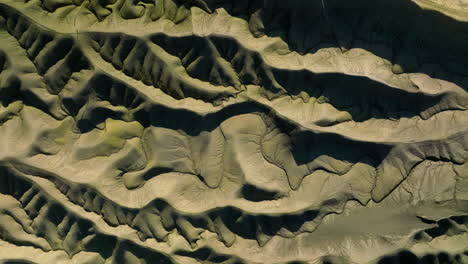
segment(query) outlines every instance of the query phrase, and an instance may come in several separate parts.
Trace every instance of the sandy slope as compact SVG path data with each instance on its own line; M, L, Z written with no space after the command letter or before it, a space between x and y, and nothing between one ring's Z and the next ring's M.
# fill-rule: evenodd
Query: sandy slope
M0 263L468 263L468 136L467 132L468 82L468 25L463 18L466 8L461 1L359 0L352 1L208 0L156 0L134 1L112 0L2 0L0 10Z

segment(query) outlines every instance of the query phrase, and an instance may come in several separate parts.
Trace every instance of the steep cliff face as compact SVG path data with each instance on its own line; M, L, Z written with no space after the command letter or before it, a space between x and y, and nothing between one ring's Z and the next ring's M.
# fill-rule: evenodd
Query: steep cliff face
M1 0L0 13L0 263L381 263L468 263L468 4L463 1L405 0L65 0Z

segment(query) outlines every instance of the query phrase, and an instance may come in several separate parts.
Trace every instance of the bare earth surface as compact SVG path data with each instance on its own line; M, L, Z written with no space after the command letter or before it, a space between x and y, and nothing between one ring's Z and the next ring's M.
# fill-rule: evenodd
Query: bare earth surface
M45 0L0 0L0 263L136 263L227 264L250 263L409 263L468 263L468 2L463 0Z

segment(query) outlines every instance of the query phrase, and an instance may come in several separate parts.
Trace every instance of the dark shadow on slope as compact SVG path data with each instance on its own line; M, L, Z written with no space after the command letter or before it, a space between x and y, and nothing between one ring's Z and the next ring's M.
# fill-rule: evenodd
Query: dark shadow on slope
M271 98L287 95L297 96L303 91L310 97L329 103L339 110L346 111L350 113L355 121L364 121L371 118L377 118L396 119L415 116L439 103L444 95L431 96L417 92L410 92L381 83L362 76L356 76L337 73L315 73L305 70L291 70L275 68L265 64L261 55L256 52L245 49L234 39L219 36L203 37L194 36L174 37L163 34L155 34L150 37L152 41L174 56L178 57L189 75L200 80L223 86L255 85L260 86L266 97ZM136 64L128 67L135 68L125 73L148 84L152 83L157 87L161 86L154 83L161 73L156 70L151 71L146 64L147 58L155 58L154 64L159 64L156 60L158 54L151 52L146 47L144 51L132 52ZM220 87L219 95L212 98L202 92L181 83L174 86L178 89L164 87L160 87L165 93L177 99L181 99L185 97L201 98L206 101L213 102L220 99L224 89ZM110 60L114 51L112 40L116 36L103 33L92 33L92 37L97 39L105 49L101 49L103 56ZM95 77L96 82L102 83L113 83L113 81ZM118 38L135 38L130 36L117 34ZM177 89L181 91L180 96L173 93ZM112 86L123 85L116 81ZM418 89L415 87L405 87L405 89ZM447 108L457 108L456 105ZM231 63L227 67L225 62ZM331 125L325 121L324 125ZM220 61L218 56L224 60ZM178 83L175 79L173 83Z
M398 119L402 117L412 117L417 115L441 102L443 95L431 96L416 92L413 93L398 89L370 79L366 77L349 75L337 73L325 73L315 74L305 70L299 71L273 69L273 73L279 83L287 90L288 94L297 95L302 91L306 92L311 98L321 98L339 110L347 112L351 114L354 121L361 122L372 118L383 119Z
M235 40L230 38L217 36L203 37L194 36L174 37L163 34L155 34L150 39L171 54L180 58L182 63L192 77L205 81L225 85L235 85L236 81L221 68L217 59L213 54L219 54L221 58L230 63L238 78L240 83L244 85L258 85L266 92L275 96L287 94L296 96L303 92L316 99L321 98L340 110L349 112L355 121L364 121L371 118L384 118L397 119L403 117L412 117L437 104L444 95L430 96L417 92L408 92L404 90L389 86L362 76L355 76L337 73L315 73L305 70L290 70L274 68L265 64L260 54L246 49ZM207 69L203 72L196 69ZM198 67L192 67L194 63Z
M392 264L396 263L415 264L419 264L421 263L419 259L415 254L411 252L406 250L403 250L397 253L397 254L384 257L378 261L378 264Z
M410 93L376 82L364 77L330 73L326 74L316 74L306 71L294 71L278 69L271 69L263 63L260 56L252 52L241 51L243 57L236 62L235 55L242 49L236 41L220 37L210 37L210 42L216 47L216 51L223 55L226 60L233 61L233 68L239 75L239 80L244 84L256 84L264 88L266 92L279 96L283 94L296 95L303 91L313 98L318 98L322 97L336 108L350 113L355 121L363 121L373 118L389 118L397 119L401 117L411 117L416 115L440 102L442 95L436 96L429 96L417 93ZM30 22L25 18L19 16L8 8L4 8L8 15L13 12L7 23L12 34L19 38L24 33ZM191 45L185 44L190 40L201 48L204 41L194 36L180 39L180 45L173 45L174 41L166 43L166 47L173 53L188 51L181 49ZM186 97L203 98L209 95L199 95L197 89L182 85L178 88ZM58 47L64 46L61 57L70 50L73 44L69 38L62 38L56 43ZM122 46L119 50L119 57L127 57L132 44ZM223 71L219 71L219 83L233 84L235 80L224 80L227 75L223 75ZM201 58L211 55L211 64L213 64L213 49L202 49ZM251 70L245 70L245 66L249 65L245 57L252 57ZM161 35L154 35L152 40L162 45ZM30 34L41 36L47 31L35 30ZM194 71L195 74L199 74L209 81L207 73ZM28 48L34 42L22 41L24 47ZM143 60L143 54L139 54L134 58L138 61ZM67 102L71 108L77 108L74 104ZM47 64L39 69L46 69L51 66ZM172 97L179 98L174 94L167 90ZM71 109L69 113L76 113L76 109ZM134 75L136 73L132 71L126 74ZM218 96L209 100L219 100ZM291 3L300 3L301 1L296 0ZM294 11L295 6L288 3L294 7L288 11ZM277 81L283 88L276 86ZM132 40L125 38L123 42ZM322 125L330 125L328 121ZM449 105L447 109L454 110ZM56 82L63 84L63 80ZM113 91L122 90L127 90L122 88ZM433 54L431 49L428 54ZM68 74L63 78L68 79ZM137 80L141 77L134 76ZM99 83L99 78L94 79ZM109 82L104 78L103 82ZM42 61L47 63L48 59ZM97 86L102 85L96 82Z
M177 255L188 257L194 259L199 262L210 263L224 263L241 264L246 263L246 262L235 256L231 255L227 255L218 253L209 248L205 247L198 249L194 251L178 250L174 253Z
M99 85L89 84L90 91L96 93L99 99L111 102L114 106L123 105L130 111L137 108L132 117L145 127L152 126L166 128L173 130L182 131L188 135L195 136L204 131L212 131L220 126L222 122L232 117L244 114L257 114L272 120L275 126L291 137L291 151L298 165L307 163L321 156L327 156L337 160L346 161L354 164L362 159L370 165L377 167L387 154L391 147L384 144L358 142L333 133L318 133L301 129L292 121L280 117L263 105L250 101L227 106L216 112L203 115L184 109L176 109L156 104L149 104L147 100L139 96L136 91L106 76L97 76ZM80 127L82 133L90 131L97 124L108 118L121 118L122 113L111 111L100 111L101 115L82 115L88 118L78 122L79 124L88 124ZM414 98L414 101L408 100L407 105L424 105L416 102L421 98ZM398 104L405 101L396 96L393 103ZM392 93L396 89L388 88ZM148 103L145 107L140 107L144 103ZM347 77L342 74L337 77ZM409 97L413 94L404 94ZM374 100L379 100L376 95ZM368 94L373 95L372 90ZM372 157L367 159L363 157Z
M220 218L224 226L232 233L245 239L256 240L259 233L271 237L277 235L280 229L285 229L291 232L298 232L304 223L316 220L319 215L318 210L307 210L286 214L252 214L235 207L229 206L214 208L198 214L186 214L175 209L166 201L158 198L154 200L140 211L139 214L151 213L155 213L155 209L164 217L163 224L167 231L171 231L172 229L176 228L183 233L187 227L179 225L175 220L167 221L168 217L173 219L184 218L189 222L192 227L207 230L212 230L212 225L207 222L207 216L212 223L215 219ZM223 237L226 233L217 231L219 237ZM133 227L137 229L141 229L138 225ZM145 232L144 229L139 231Z
M462 259L460 254L452 254L445 252L440 252L436 254L427 254L421 257L416 256L415 254L410 251L406 250L402 250L394 254L385 256L380 259L377 263L380 264L439 264L443 263L446 264L463 264Z
M124 207L110 200L104 196L92 186L67 182L57 177L58 176L38 168L33 167L16 160L7 160L0 163L0 193L12 195L18 200L29 189L34 185L32 183L15 174L14 169L30 174L45 178L55 183L61 192L67 196L70 201L82 207L88 211L94 212L102 216L105 221L112 226L124 225L126 224L140 232L146 237L153 237L153 232L145 225L157 223L136 221L136 219L155 219L147 217L155 214L160 216L162 226L169 232L175 229L179 230L182 234L190 234L194 232L193 227L212 231L217 233L221 240L230 234L234 234L245 239L256 240L263 244L267 243L270 238L278 234L281 229L294 233L300 233L304 223L320 220L321 216L318 210L310 209L284 214L251 214L233 206L217 207L200 213L192 214L185 213L177 210L164 199L157 198L140 209ZM86 250L100 253L104 258L108 258L114 250L115 237L98 234L86 244ZM66 210L56 203L52 208L53 212L48 212L54 216L49 220L57 226ZM229 232L212 230L214 220L219 218ZM189 242L195 242L198 236L184 236ZM175 220L180 218L188 220L190 227ZM91 223L81 220L80 226L87 226L85 230L89 229ZM118 215L122 216L117 223L114 218ZM106 211L101 210L105 203ZM267 241L260 242L265 236ZM40 210L41 205L36 210Z
M184 75L179 75L173 64L167 62L166 58L154 50L154 45L145 41L145 39L130 35L121 33L92 32L87 35L94 41L93 44L95 51L99 53L104 60L113 65L113 67L134 79L140 81L149 86L154 86L175 99L180 99L189 97L207 102L213 103L234 96L233 91L229 91L218 85L217 89L205 89L202 84L190 82L186 80Z
M38 216L33 216L31 212L40 211L46 215L35 219L38 225L32 227L37 229L35 235L46 239L52 248L65 250L68 254L73 255L81 251L95 252L101 255L105 259L112 258L115 263L126 263L134 259L128 256L133 256L141 260L145 263L157 263L166 264L173 263L170 257L157 251L144 247L138 245L133 242L123 239L113 235L102 233L96 228L93 222L68 211L68 209L58 202L43 194L43 190L30 180L18 174L12 169L8 163L4 161L0 165L0 193L12 196L19 201L29 217L33 219ZM49 233L57 232L60 233L61 224L65 220L67 214L70 225L75 227L67 230L65 234L57 236L63 239L71 237L76 240L67 240L67 244L57 240L55 236L49 236ZM30 188L36 189L44 202L39 203L30 201L26 201L22 198ZM47 231L45 234L41 227L47 227ZM34 202L34 208L30 207ZM38 169L42 173L46 173Z
M273 37L280 37L287 43L292 51L296 51L302 54L313 52L322 47L362 48L401 66L405 72L422 72L434 77L454 82L467 90L467 82L465 77L468 72L468 23L461 22L435 11L422 9L412 1L402 0L389 1L385 0L359 0L355 1L339 0L324 0L325 10L321 0L294 0L290 1L272 0L237 1L215 0L207 0L206 2L211 12L218 8L223 8L230 14L248 21L252 33L256 36L267 35ZM443 70L431 67L432 64L439 64Z
M16 160L7 160L0 163L0 193L12 195L17 199L21 198L24 193L35 185L31 182L16 174L16 169L42 177L54 182L59 189L74 203L88 210L101 215L106 222L113 226L126 224L142 233L147 237L154 236L144 224L134 220L138 218L146 218L144 214L157 214L161 216L162 224L167 231L178 229L182 234L191 232L186 225L181 225L176 219L182 218L187 220L192 227L207 230L212 230L212 224L208 223L207 218L212 222L219 217L225 227L235 235L248 239L256 240L258 233L270 237L275 236L281 228L294 232L298 232L304 223L316 220L319 216L319 211L311 209L285 214L250 214L238 208L230 206L215 208L199 214L188 214L178 211L165 200L157 198L139 210L132 208L123 207L108 199L91 186L80 184L64 182L55 175L38 168L33 167ZM100 253L104 258L108 258L115 249L116 238L98 233L93 239L88 241L85 246L85 250ZM57 203L49 209L48 215L53 217L49 221L58 226L62 215L68 213L64 207ZM90 230L92 223L86 220L77 218L84 230ZM111 219L118 214L126 215L121 222L116 223ZM48 201L44 199L43 203L35 206L37 211ZM91 206L86 206L88 198L93 201ZM101 210L105 202L106 212ZM186 237L189 241L194 238ZM220 237L225 233L218 233ZM124 247L128 249L131 245Z
M280 198L281 198L281 194L278 193L278 192L266 190L250 184L244 184L240 192L240 197L241 197L247 200L255 202L267 201L276 200Z
M0 4L0 16L3 15L6 21L5 26L5 30L18 41L19 46L26 52L26 54L36 68L39 75L44 77L44 81L50 94L58 94L67 84L71 79L72 74L87 69L91 69L90 63L81 51L73 37L53 31L42 26L16 10Z
M366 142L359 142L348 139L336 134L329 134L315 133L305 130L294 133L291 138L292 142L291 151L295 160L298 165L306 164L322 156L330 157L336 160L345 161L349 162L353 164L360 162L365 163L373 167L377 168L393 147L391 145Z
M349 112L354 121L362 122L373 118L379 119L388 118L396 119L417 116L442 102L448 94L432 96L417 93L411 93L387 86L364 77L352 76L341 74L315 74L305 71L285 73L284 78L279 76L279 82L284 82L286 87L290 89L289 93L296 94L302 91L307 91L312 97L321 98L339 110ZM271 110L267 107L252 101L248 101L227 106L220 110L203 116L189 110L177 109L155 104L142 107L134 114L134 118L145 127L151 125L182 130L189 135L196 135L203 131L211 131L219 126L224 120L237 115L249 113L258 113L271 114ZM99 99L111 102L114 105L121 105L131 110L143 103L148 103L149 99L144 97L135 89L105 75L95 75L88 84L88 93L96 93ZM103 109L96 109L96 115L85 114L84 119L90 119L94 125L110 116L119 117L122 113L111 113ZM71 108L68 112L75 113L86 104L85 98L80 98L75 101L66 101ZM455 110L457 106L442 105L449 110ZM428 115L444 110L444 108L431 111ZM88 125L82 132L87 131L93 127ZM447 99L447 103L453 103Z
M208 82L225 85L235 85L237 81L244 85L256 85L261 87L265 93L275 97L286 94L296 96L304 91L310 98L320 99L331 104L340 110L349 112L355 121L364 121L371 118L384 118L397 119L403 117L412 117L437 104L443 96L430 96L416 92L412 93L404 90L389 86L362 76L355 76L338 73L315 73L305 70L291 70L274 68L265 64L261 55L256 52L245 49L239 42L232 38L217 36L204 37L194 36L173 37L163 34L156 34L151 36L152 41L163 48L171 54L180 58L183 65L192 77ZM235 73L238 80L227 74L221 63L217 59L218 55L230 64Z

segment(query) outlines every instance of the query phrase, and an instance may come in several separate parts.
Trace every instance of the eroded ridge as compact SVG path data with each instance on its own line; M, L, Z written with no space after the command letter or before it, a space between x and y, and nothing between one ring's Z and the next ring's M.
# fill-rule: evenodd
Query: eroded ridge
M461 3L413 0L377 1L296 1L154 0L135 1L59 0L1 1L0 6L0 224L0 263L375 263L468 263L468 217L467 53L465 9Z

